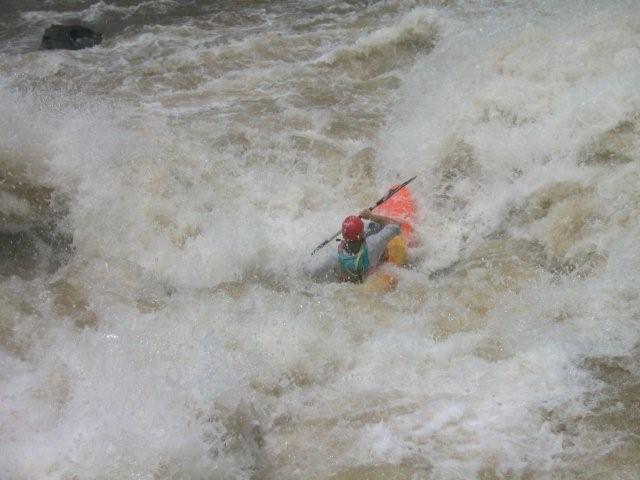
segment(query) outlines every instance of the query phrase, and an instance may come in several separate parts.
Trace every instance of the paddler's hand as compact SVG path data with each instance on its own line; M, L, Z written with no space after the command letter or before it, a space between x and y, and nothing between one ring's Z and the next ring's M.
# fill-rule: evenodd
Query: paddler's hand
M384 225L390 224L395 223L393 224L401 225L402 222L393 218L375 214L369 209L364 209L359 215L361 218L372 221L379 224Z
M361 211L359 215L361 219L371 220L372 215L373 215L371 210L367 209L365 209Z

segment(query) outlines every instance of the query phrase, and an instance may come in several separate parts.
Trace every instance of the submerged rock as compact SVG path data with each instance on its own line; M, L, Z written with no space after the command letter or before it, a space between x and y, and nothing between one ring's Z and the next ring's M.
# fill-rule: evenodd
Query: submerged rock
M76 50L93 47L101 43L102 39L102 35L89 28L78 25L51 25L45 32L42 38L42 48L47 49L65 49Z
M30 280L43 273L53 273L70 259L73 253L73 239L71 233L67 230L65 221L68 211L66 203L52 188L34 183L25 178L0 169L0 279L14 275Z

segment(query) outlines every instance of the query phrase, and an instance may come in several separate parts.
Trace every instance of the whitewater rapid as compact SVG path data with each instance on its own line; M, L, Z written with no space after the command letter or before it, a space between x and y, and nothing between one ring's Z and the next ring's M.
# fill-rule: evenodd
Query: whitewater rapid
M523 2L482 1L188 2L80 1L8 2L0 26L0 460L1 479L538 479L637 479L640 456L640 93L640 18L637 1ZM376 295L358 285L315 283L304 277L301 264L318 243L336 231L342 218L372 203L390 184L417 175L411 189L419 207L421 245L410 251L410 268L393 270L400 283L394 291ZM80 20L105 33L100 47L75 52L38 50L40 35L50 23Z

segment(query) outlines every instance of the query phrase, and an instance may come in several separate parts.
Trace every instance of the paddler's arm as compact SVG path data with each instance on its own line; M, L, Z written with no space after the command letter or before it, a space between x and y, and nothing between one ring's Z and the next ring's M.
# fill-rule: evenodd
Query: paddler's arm
M376 267L383 255L388 242L394 237L401 233L400 225L401 221L388 217L375 214L368 210L364 210L359 214L363 218L378 223L385 226L380 231L367 237L367 245L369 253L369 260L372 268Z
M362 218L382 225L395 224L399 226L403 223L402 222L393 218L385 216L374 214L370 209L366 209L361 211L359 215Z

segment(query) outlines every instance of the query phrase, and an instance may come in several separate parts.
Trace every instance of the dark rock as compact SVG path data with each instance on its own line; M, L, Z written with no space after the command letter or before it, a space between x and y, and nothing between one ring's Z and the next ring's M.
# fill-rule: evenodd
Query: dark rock
M92 47L101 43L102 39L102 35L98 32L96 32L89 28L78 25L51 25L45 32L42 38L42 48L47 49L64 49L77 50Z
M28 281L46 273L52 273L70 260L73 255L73 237L67 225L68 206L65 200L50 187L32 183L25 177L15 175L0 168L0 197L4 203L0 204L0 282L14 274Z

